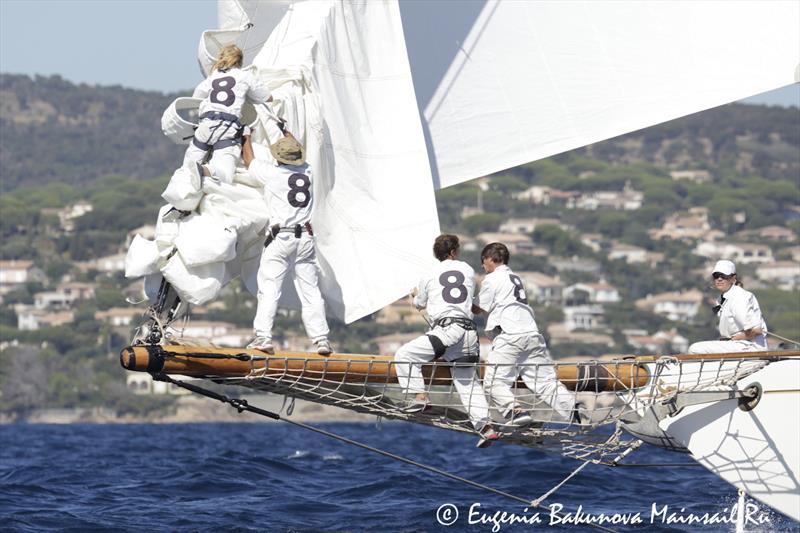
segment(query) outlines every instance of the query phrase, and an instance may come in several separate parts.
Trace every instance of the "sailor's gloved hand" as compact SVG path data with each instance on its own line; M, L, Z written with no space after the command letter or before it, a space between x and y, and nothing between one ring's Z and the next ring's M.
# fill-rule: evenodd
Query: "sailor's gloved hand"
M419 290L418 287L413 287L409 293L409 294L411 297L415 297L419 294Z

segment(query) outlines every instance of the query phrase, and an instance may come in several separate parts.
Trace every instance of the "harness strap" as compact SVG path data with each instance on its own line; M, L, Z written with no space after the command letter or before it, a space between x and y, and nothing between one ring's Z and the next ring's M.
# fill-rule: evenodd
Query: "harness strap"
M236 123L238 125L240 125L239 117L235 115L223 112L217 111L211 111L201 114L199 118L201 120L205 119L219 120Z
M232 146L238 145L242 144L243 140L241 136L237 136L236 138L224 140L219 141L213 144L211 144L199 141L195 136L192 141L193 145L204 151L212 150L210 149L218 150Z
M445 327L455 323L459 325L464 329L469 331L473 331L477 329L474 321L470 319L463 317L443 317L434 321L434 326Z

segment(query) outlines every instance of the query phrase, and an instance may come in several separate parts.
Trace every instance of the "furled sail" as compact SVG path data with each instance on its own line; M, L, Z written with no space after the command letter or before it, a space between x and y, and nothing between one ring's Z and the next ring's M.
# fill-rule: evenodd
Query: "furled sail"
M316 167L318 204L314 215L325 299L333 312L349 322L385 306L411 288L430 261L430 241L438 230L433 190L796 82L800 59L800 3L789 1L720 3L715 1L680 2L496 1L363 2L219 0L220 29L204 33L198 59L206 68L220 46L237 42L264 80L282 76L291 83L276 87L277 111L289 112L289 126L307 145L310 162Z

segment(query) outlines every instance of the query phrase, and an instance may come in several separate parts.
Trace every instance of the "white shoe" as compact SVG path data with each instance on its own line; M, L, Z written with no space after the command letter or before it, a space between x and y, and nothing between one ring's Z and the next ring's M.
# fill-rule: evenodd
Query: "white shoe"
M333 352L332 347L330 343L327 339L321 339L315 342L315 344L317 347L317 353L324 356L328 356Z
M522 410L514 410L512 416L512 420L509 421L510 425L517 427L525 427L530 425L533 423L533 419L529 414Z
M269 354L274 355L275 351L274 346L270 338L262 336L256 336L247 346L248 349L255 349Z

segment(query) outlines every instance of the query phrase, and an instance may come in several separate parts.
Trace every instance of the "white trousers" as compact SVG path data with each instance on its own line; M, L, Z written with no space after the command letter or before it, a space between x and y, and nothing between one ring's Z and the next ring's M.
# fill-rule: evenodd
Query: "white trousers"
M688 350L688 354L712 354L719 353L742 352L765 351L767 349L765 340L763 345L756 342L744 340L718 340L714 341L702 341L691 344ZM759 339L764 339L762 335Z
M518 376L521 377L528 389L535 394L536 398L545 402L564 418L570 420L575 404L575 395L567 389L558 379L551 360L546 352L544 338L539 334L530 334L514 335L502 333L493 339L492 348L487 360L488 365L484 378L484 385L489 394L490 401L499 407L508 416L511 410L517 407L516 400L513 390Z
M434 327L428 334L418 337L399 348L394 356L395 366L399 384L407 394L427 393L420 364L433 361L437 356L428 335L435 335L446 347L445 353L439 358L444 361L452 361L468 355L479 356L479 348L476 331L467 331L456 323L445 327ZM472 424L479 432L490 420L488 405L474 364L466 363L462 365L456 364L450 368L454 386L462 403L469 415Z
M301 317L308 335L314 342L327 337L329 332L322 295L318 287L318 275L315 260L314 238L304 231L298 239L291 233L281 233L263 250L257 275L258 287L257 299L258 305L254 322L255 335L271 339L274 321L283 281L290 265L294 265L294 277L293 282L302 306Z
M241 145L234 145L214 151L211 159L207 165L212 176L225 183L229 184L233 183L236 166L241 154ZM235 125L227 127L230 123L217 120L210 120L206 119L201 121L194 135L199 141L212 144L221 140L234 138L237 130ZM187 167L192 164L201 163L207 152L191 143L185 153L183 165Z

